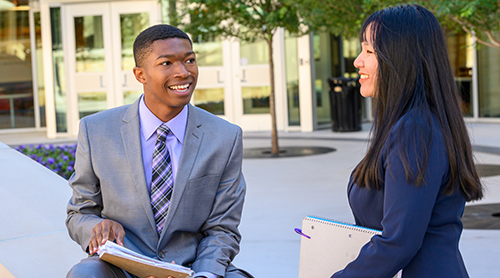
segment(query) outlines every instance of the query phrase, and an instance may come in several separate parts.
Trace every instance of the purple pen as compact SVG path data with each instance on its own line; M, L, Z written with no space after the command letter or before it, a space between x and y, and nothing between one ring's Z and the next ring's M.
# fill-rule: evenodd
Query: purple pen
M302 236L306 237L306 238L310 239L310 236L307 235L303 233L301 229L295 228L295 230L294 228L295 232Z

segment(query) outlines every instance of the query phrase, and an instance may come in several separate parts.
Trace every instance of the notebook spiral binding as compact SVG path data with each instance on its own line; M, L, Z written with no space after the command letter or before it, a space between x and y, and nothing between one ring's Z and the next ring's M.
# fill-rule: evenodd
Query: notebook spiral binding
M351 223L345 222L329 219L319 217L310 215L312 216L307 216L304 218L314 222L321 223L334 226L340 227L344 227L351 230L356 231L358 231L370 234L381 234L381 231L356 225Z

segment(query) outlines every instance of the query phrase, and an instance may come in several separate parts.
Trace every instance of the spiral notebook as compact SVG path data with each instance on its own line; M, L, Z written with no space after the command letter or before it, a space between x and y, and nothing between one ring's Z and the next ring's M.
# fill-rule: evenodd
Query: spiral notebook
M336 221L312 216L307 216L303 218L302 226L302 230L296 229L297 232L302 235L301 240L299 270L299 278L321 278L330 277L336 272L342 269L357 257L361 249L374 235L381 234L381 231L376 230ZM401 277L401 271L395 277Z

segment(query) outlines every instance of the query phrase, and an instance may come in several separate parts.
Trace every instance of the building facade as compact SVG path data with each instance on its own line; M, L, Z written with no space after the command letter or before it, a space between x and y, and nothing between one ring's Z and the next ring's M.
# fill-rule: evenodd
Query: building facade
M134 102L141 94L142 88L131 73L134 65L132 50L133 41L139 32L151 25L163 22L168 23L168 1L147 0L139 1L32 0L0 1L0 133L45 130L48 137L75 137L78 131L78 123L81 117L110 108ZM310 131L331 126L328 77L357 77L357 72L352 64L360 49L358 38L344 39L326 33L312 34L298 38L290 36L282 29L275 34L274 49L277 127L282 131ZM269 53L265 42L244 43L234 39L205 41L201 42L194 39L194 46L200 71L198 83L192 103L242 127L246 131L271 130L271 121L269 111L270 78L268 61ZM486 47L474 48L472 38L450 32L447 36L450 58L463 101L464 116L473 121L500 121L500 80L498 76L500 61L500 50ZM371 120L371 99L363 99L363 120Z

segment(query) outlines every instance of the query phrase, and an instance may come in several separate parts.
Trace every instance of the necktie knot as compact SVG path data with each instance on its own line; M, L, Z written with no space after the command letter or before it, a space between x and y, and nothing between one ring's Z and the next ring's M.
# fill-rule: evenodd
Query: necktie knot
M166 139L167 135L170 131L170 130L164 123L157 128L157 140L159 141L163 141L163 143Z

